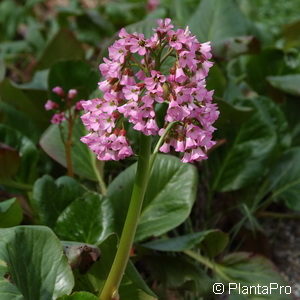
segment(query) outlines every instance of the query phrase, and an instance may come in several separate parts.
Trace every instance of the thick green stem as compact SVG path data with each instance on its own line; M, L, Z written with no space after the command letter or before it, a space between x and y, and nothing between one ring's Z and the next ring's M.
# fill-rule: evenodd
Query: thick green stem
M141 135L140 142L140 150L135 180L128 211L119 245L114 261L109 274L99 298L101 300L107 300L118 299L118 289L120 284L128 262L134 238L140 215L144 197L146 189L148 184L150 171L151 138L152 137Z

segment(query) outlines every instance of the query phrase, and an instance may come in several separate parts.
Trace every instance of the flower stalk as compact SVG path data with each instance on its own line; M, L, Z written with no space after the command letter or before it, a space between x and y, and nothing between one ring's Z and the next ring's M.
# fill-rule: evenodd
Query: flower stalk
M150 173L151 140L152 142L152 137L141 134L140 141L140 149L135 180L128 211L117 252L109 274L99 298L101 300L107 300L118 299L118 289L120 284L128 262L138 223L147 186L149 181Z

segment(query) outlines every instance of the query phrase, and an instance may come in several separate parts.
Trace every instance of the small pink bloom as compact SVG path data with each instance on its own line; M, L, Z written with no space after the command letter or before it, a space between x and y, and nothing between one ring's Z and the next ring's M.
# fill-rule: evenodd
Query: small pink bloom
M75 106L75 110L78 110L79 111L83 109L82 102L83 101L79 101L77 102L76 102Z
M65 95L64 90L61 88L63 87L57 86L53 88L52 91L52 92L61 97L64 97Z
M68 92L68 98L72 100L73 99L77 96L78 92L76 89L70 89Z
M148 0L147 5L147 9L148 11L152 11L156 9L159 5L160 4L160 0Z
M45 110L53 110L58 108L59 106L59 105L51 100L48 100L45 104L44 106Z
M59 124L63 122L66 118L64 112L60 112L62 113L58 113L54 114L51 120L51 123L54 124Z

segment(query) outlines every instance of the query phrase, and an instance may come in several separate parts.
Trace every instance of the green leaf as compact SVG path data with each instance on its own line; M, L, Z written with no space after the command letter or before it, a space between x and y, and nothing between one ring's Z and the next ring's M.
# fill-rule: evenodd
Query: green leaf
M299 97L300 95L300 74L291 74L293 75L273 76L269 76L267 79L270 84L274 87L286 93Z
M4 79L6 70L5 66L4 61L0 59L0 82Z
M213 171L212 188L218 191L224 191L236 190L248 186L256 181L266 173L268 164L272 162L272 155L275 155L276 150L283 149L289 145L290 141L286 139L287 123L282 112L279 107L274 104L270 99L260 97L256 99L248 100L244 100L240 103L255 110L253 114L245 123L235 129L231 127L226 128L228 140L225 147L221 147L212 153L208 162Z
M201 232L193 233L173 238L155 240L142 244L142 246L153 250L175 252L181 252L186 250L190 250L191 248L200 247L208 251L211 255L213 251L213 256L218 254L223 251L228 243L228 235L219 230L209 230Z
M105 198L98 194L90 192L85 194L80 198L77 199L68 206L60 215L55 226L55 230L62 239L88 243L93 244L99 244L113 231L112 210L111 204L109 199Z
M157 27L157 19L166 17L165 16L166 12L164 9L160 8L148 14L146 18L136 23L131 24L125 28L130 33L138 32L139 33L143 33L146 37L150 37L153 33L153 29Z
M77 274L76 282L78 286L75 286L80 289L84 289L94 293L100 293L103 287L108 275L110 270L116 253L118 240L117 236L114 233L106 238L99 246L101 253L101 257L91 268L86 274ZM120 298L126 300L130 300L134 299L139 300L153 300L157 299L155 295L149 288L131 262L129 261L119 290Z
M190 19L188 23L190 30L194 34L198 37L200 41L207 41L218 42L230 38L238 36L244 36L250 34L250 25L248 21L245 17L241 12L238 7L233 0L202 0L199 5L197 9Z
M191 164L184 164L176 157L165 155L158 155L155 162L152 173L146 193L142 211L136 235L136 242L152 236L158 236L174 228L182 223L189 215L193 204L195 200L197 184L197 176L196 169ZM115 220L118 232L121 232L125 218L127 212L133 186L136 169L136 163L118 175L108 188L108 195L113 205L116 218Z
M227 277L227 281L234 283L239 283L242 285L253 285L257 286L259 284L262 286L268 286L272 283L277 283L280 287L280 285L284 286L286 285L279 273L276 270L274 265L267 259L262 256L252 254L243 252L239 252L235 253L232 253L226 256L222 261L222 265L218 265L218 267ZM279 290L277 290L268 295L263 295L262 298L252 295L253 298L239 298L242 299L271 299L282 300L291 299L290 295L284 295L286 294L279 295ZM229 298L232 299L237 299L235 298Z
M71 295L64 296L59 298L59 300L98 300L98 297L90 293L86 292L76 292Z
M271 197L275 199L280 199L284 200L287 206L291 209L298 211L300 211L300 147L294 147L285 152L271 169L268 176L268 185L265 191L265 194L272 192Z
M221 100L217 100L216 103L220 112L220 117L219 117L214 125L215 126L219 129L222 130L222 128L230 126L231 127L239 127L251 117L253 113L253 109L246 107L239 106L235 106L230 103L227 101Z
M20 84L13 83L15 84L12 84L16 87L26 90L26 89L33 90L40 90L47 91L48 87L48 82L49 70L47 69L45 70L35 72L31 81L26 83Z
M87 146L80 141L80 138L86 134L85 128L81 122L81 120L77 119L74 126L73 131L73 138L72 157L73 167L76 174L85 178L96 181L95 171L93 166L95 161L95 157L90 151ZM53 124L45 131L40 140L40 144L43 150L53 159L65 167L66 167L65 149L61 137L58 125ZM62 125L63 134L67 135L67 125L65 121Z
M18 152L20 157L20 165L18 169L16 176L15 175L16 180L26 183L31 183L36 177L37 168L36 167L38 160L38 152L36 147L31 140L24 136L20 132L0 123L0 142L15 148ZM15 167L13 163L10 167L13 169ZM11 172L9 171L6 173L8 174Z
M39 130L36 130L36 126L37 126L24 112L17 109L13 106L6 103L2 101L0 101L0 117L1 123L2 123L18 131L23 134L34 142L37 142L39 138L40 133Z
M49 73L48 82L49 89L52 90L52 88L56 86L61 86L66 92L70 89L77 89L78 92L77 99L86 99L97 87L97 83L99 80L99 76L97 71L84 61L77 61L69 60L67 61L59 62L52 66ZM59 100L61 98L51 92L51 99Z
M62 246L59 240L49 228L38 226L20 226L7 229L0 229L1 240L0 241L0 260L6 263L6 272L11 280L5 280L2 276L0 279L0 296L1 300L10 300L14 299L22 300L53 299L71 292L74 284L74 278L66 258L63 254Z
M76 180L72 178L67 176L61 177L55 180L49 175L45 175L37 180L34 185L33 190L32 198L31 202L41 223L53 227L55 224L57 219L63 210L72 202L83 194L85 190Z
M245 57L245 63L243 71L246 73L246 80L254 90L260 94L265 94L266 90L269 85L267 80L268 76L278 76L286 73L290 71L286 64L284 60L284 51L274 48L266 48L258 55L250 55Z
M150 274L151 278L161 284L164 292L167 288L172 289L176 289L185 291L189 291L189 290L203 294L207 294L211 293L211 284L210 279L205 273L202 269L186 256L176 255L167 255L149 255L143 256L143 263Z
M0 144L0 163L1 167L0 172L0 181L4 181L9 179L14 176L17 172L20 164L20 157L18 153L18 151L4 144Z
M80 42L77 40L72 32L66 29L61 29L53 38L48 44L42 54L38 60L37 69L46 69L50 67L55 63L62 60L79 59L84 59L84 51Z
M98 300L98 297L90 293L86 292L76 292L71 295L64 296L59 298L59 300Z
M16 197L11 199L9 199L2 202L0 202L0 228L9 227L15 226L20 224L23 218L22 208L21 207Z
M29 119L33 121L36 126L35 131L41 133L46 127L49 123L49 113L45 111L44 106L45 101L47 96L45 91L25 88L24 89L17 86L7 79L4 79L0 84L0 100L6 103L11 106L17 110L22 112L27 115Z

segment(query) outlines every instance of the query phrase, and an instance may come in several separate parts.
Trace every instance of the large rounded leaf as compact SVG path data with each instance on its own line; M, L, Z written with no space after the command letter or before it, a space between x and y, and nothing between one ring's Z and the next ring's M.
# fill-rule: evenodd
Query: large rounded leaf
M267 78L267 79L272 86L282 91L298 97L300 96L300 75L298 74L293 74L291 75L275 76L271 76Z
M136 236L136 240L142 240L151 236L158 236L174 228L183 222L189 215L195 199L197 183L197 175L196 170L192 165L183 163L176 157L165 155L158 155L155 163L146 194L137 232ZM111 200L113 205L116 218L115 219L117 230L120 234L124 222L131 196L136 170L136 164L123 171L111 184L108 189L108 196Z
M31 183L36 177L37 169L38 155L38 151L36 147L32 141L23 135L18 131L3 124L0 124L0 142L5 144L17 150L20 156L17 160L20 160L18 168L16 165L16 161L13 163L10 157L5 159L10 159L10 163L12 170L2 170L2 165L4 169L5 165L0 163L1 166L0 177L1 178L4 171L8 175L12 175L17 168L17 173L15 176L16 181L27 182ZM0 158L2 155L4 153L0 153Z
M98 300L98 297L90 293L86 292L77 292L71 295L67 295L60 298L58 299L61 300Z
M86 134L84 127L80 120L77 120L74 127L73 136L72 160L74 171L77 175L96 181L96 177L95 172L93 165L95 157L90 151L87 146L80 141L80 138ZM43 134L40 140L40 144L44 151L53 159L65 167L66 167L65 149L60 133L58 125L51 125ZM64 123L62 125L63 131L66 135L67 131L66 124Z
M99 79L99 76L97 71L87 63L83 61L75 61L72 60L68 61L64 61L56 63L50 70L48 80L49 90L56 86L60 86L66 91L70 89L75 89L78 91L77 100L86 99L97 87L97 83ZM51 99L59 100L61 98L52 92L51 93Z
M20 204L17 199L18 198L13 198L0 202L0 228L3 228L15 226L20 224L22 220L23 216L22 209Z
M62 246L59 240L49 228L37 226L21 226L7 229L1 229L0 234L1 238L0 243L0 263L4 272L9 280L5 280L1 275L0 282L0 300L49 300L56 299L60 296L71 293L74 283L73 274L65 256L64 257Z
M270 171L268 178L268 185L265 191L265 194L272 192L272 197L284 200L287 206L294 210L300 211L300 147L295 147L285 152L282 156Z
M62 213L58 218L55 230L60 237L66 240L70 240L75 241L93 244L97 244L102 242L113 230L112 219L112 210L110 200L98 194L90 192L85 194L70 204Z
M266 173L268 165L272 160L272 156L277 150L281 150L289 145L289 139L287 133L287 123L281 110L270 100L266 98L257 98L259 99L246 100L242 102L247 106L253 108L254 112L251 118L249 119L236 129L231 127L222 128L222 132L226 132L226 138L228 138L226 145L213 152L208 162L213 172L213 177L211 182L213 190L224 191L236 190L250 185Z
M224 257L222 264L217 267L226 277L226 281L231 282L233 287L235 282L237 287L239 282L243 286L261 286L260 291L262 290L262 286L270 286L270 284L281 286L286 286L286 284L276 269L272 262L262 256L252 254L243 252L239 252L235 253L232 253ZM270 291L270 293L264 294L247 293L250 295L243 295L237 298L233 295L239 295L238 290L233 290L232 288L230 299L237 299L241 300L245 299L257 300L255 299L284 300L292 299L292 297L284 292L280 293L280 289Z
M188 24L193 34L196 34L201 41L208 41L219 42L225 39L237 36L249 35L250 29L249 22L241 12L238 7L233 0L202 0L194 14L190 19Z
M104 285L112 265L116 253L118 240L116 235L112 234L103 242L98 246L101 252L101 256L99 260L90 268L86 274L77 274L77 281L80 289L89 289L89 291L94 293L99 294L102 289ZM157 298L144 281L143 279L132 263L133 262L129 261L124 274L119 291L120 299L125 300L157 300Z
M35 209L40 222L51 227L55 225L57 219L61 212L73 201L84 193L85 189L74 179L70 177L66 176L61 177L55 180L49 175L45 175L37 180L34 185L33 190L32 200L31 201Z
M182 236L179 236L174 238L153 240L142 245L147 248L160 251L179 252L192 249L190 248L200 247L211 256L215 256L224 250L228 243L229 239L227 234L219 230L208 230L206 231L193 233Z
M80 42L77 40L72 32L66 29L61 29L52 39L44 50L41 54L38 60L37 69L46 69L50 67L55 63L62 60L73 59L84 59L84 51Z

